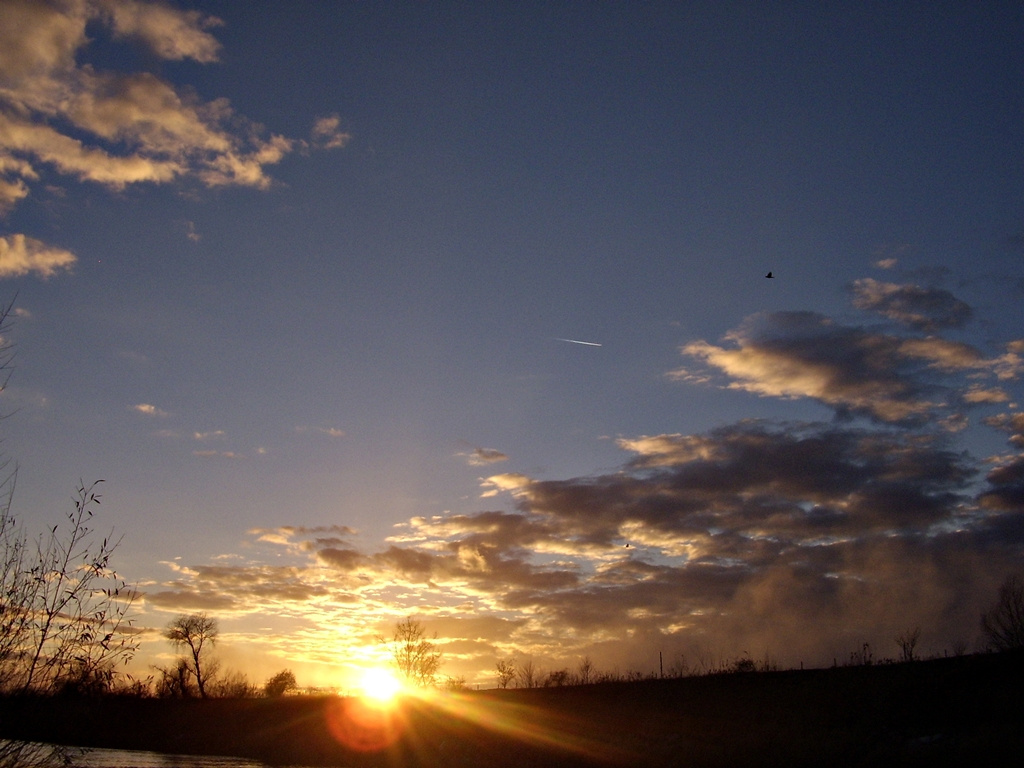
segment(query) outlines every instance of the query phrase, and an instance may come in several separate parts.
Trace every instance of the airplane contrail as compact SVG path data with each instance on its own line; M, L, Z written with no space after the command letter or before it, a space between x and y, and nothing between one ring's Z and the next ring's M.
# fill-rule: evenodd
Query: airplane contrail
M564 338L555 338L555 340L570 343L599 347L604 346L600 343L593 342L570 339Z

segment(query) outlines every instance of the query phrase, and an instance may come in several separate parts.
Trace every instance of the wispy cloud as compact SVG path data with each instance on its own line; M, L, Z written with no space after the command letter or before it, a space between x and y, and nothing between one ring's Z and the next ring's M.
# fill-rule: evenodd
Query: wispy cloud
M323 426L312 427L303 425L295 427L296 434L318 434L333 438L340 438L345 436L345 431L337 427Z
M209 449L191 451L193 455L199 457L219 457L231 459L236 459L243 458L242 454L232 451L220 451Z
M170 414L154 405L146 403L141 403L130 407L132 410L149 416L166 417Z
M339 116L333 115L319 118L315 121L311 133L312 146L319 149L332 149L344 147L351 140L351 135L341 130L340 125L341 121Z
M218 440L223 439L226 435L225 430L213 430L211 431L197 431L193 433L193 438L198 441Z

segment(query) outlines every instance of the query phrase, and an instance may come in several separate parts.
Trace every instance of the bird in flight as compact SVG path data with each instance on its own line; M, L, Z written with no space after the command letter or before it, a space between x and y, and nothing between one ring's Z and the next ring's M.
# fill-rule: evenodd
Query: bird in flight
M774 272L770 271L765 275L766 278L773 279L774 277L773 273Z
M554 340L570 343L599 347L604 346L600 343L593 342L570 339L564 338L557 338Z

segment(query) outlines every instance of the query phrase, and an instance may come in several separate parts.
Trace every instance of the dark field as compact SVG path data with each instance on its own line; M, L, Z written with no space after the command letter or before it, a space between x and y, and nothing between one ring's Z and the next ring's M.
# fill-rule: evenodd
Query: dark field
M78 745L195 754L235 755L278 764L317 766L716 766L839 766L1024 764L1024 655L992 654L900 664L816 670L734 674L560 688L440 694L430 699L405 699L387 716L360 713L355 699L299 697L276 699L187 701L125 698L81 699L0 699L0 736Z

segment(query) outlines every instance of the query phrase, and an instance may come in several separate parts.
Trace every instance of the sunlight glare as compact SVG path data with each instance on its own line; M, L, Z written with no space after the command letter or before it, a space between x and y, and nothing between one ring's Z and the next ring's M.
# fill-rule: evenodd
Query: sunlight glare
M402 687L401 681L389 670L380 667L368 669L364 672L360 681L360 688L364 696L380 702L387 702L394 698L400 691Z

